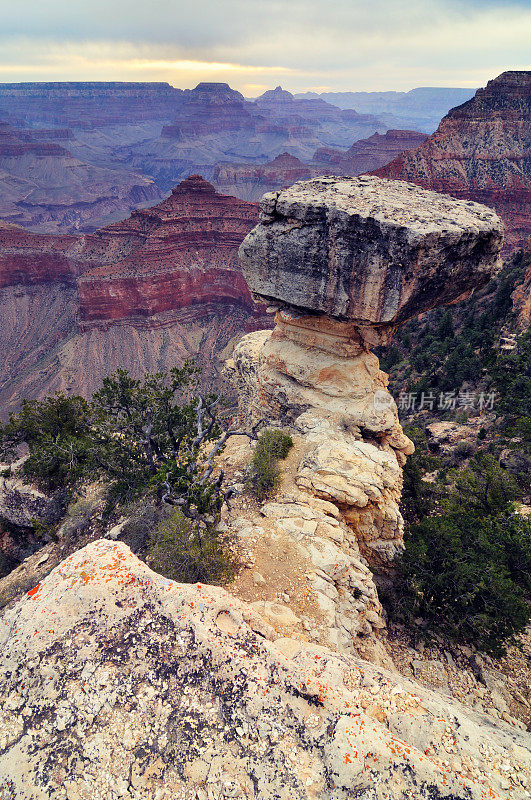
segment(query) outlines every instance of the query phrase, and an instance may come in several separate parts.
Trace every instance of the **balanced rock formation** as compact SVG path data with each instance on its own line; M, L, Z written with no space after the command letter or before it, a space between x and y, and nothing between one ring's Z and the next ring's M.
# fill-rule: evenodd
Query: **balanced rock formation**
M261 616L220 588L174 583L151 571L122 544L100 539L71 556L4 615L0 623L0 692L1 704L0 795L13 800L33 800L53 796L88 800L124 797L182 800L237 797L249 800L338 800L355 796L386 800L480 800L525 797L505 776L509 773L517 782L529 780L530 756L527 737L508 725L495 728L473 712L467 713L444 697L352 657L340 656L324 648L277 635Z
M522 247L531 233L531 71L508 71L493 79L471 99L449 112L440 123L438 130L416 150L404 154L374 173L382 177L411 181L423 187L449 193L455 197L473 200L494 208L504 222L506 229L506 249Z
M266 195L262 201L260 223L243 241L240 252L244 273L253 292L266 300L278 301L289 306L329 315L338 319L376 328L387 329L437 305L452 302L489 280L496 265L503 237L503 228L495 212L477 204L462 202L400 182L394 183L365 176L349 180L325 178L299 183L287 190Z
M387 391L388 380L369 348L388 339L398 324L439 304L454 302L487 281L497 268L503 238L501 220L488 208L426 191L409 184L364 177L349 179L323 178L300 183L262 198L260 222L241 244L240 253L244 274L255 296L278 307L274 332L248 335L236 347L233 363L241 384L242 414L255 420L272 415L304 436L305 445L295 479L301 492L335 504L356 540L346 542L347 554L359 559L357 546L372 568L388 568L403 545L403 522L398 507L402 482L401 468L414 446L402 432L395 403Z

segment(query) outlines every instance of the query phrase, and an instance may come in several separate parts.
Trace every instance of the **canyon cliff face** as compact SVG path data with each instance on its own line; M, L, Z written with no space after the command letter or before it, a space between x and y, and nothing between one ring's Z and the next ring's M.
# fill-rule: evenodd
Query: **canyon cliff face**
M384 133L389 125L373 115L340 109L321 99L299 99L278 87L252 102L224 83L201 83L194 89L181 90L164 83L81 82L77 83L27 83L0 85L0 120L10 123L11 151L0 158L0 168L7 173L3 184L0 176L0 218L43 232L90 231L121 219L132 209L150 205L189 174L198 172L211 180L217 164L234 163L255 167L275 159L281 152L308 161L318 147L347 148L354 141L377 131ZM258 199L260 190L249 191L248 180L234 180L231 185L245 199ZM217 185L224 192L230 187L226 180ZM275 186L268 182L261 191L283 185L285 180ZM291 181L316 173L298 173Z
M504 222L506 230L506 249L523 247L531 231L531 72L504 72L479 90L473 98L449 112L440 124L438 130L416 150L406 153L374 173L379 176L410 181L426 188L448 193L455 197L473 200L494 208Z
M526 270L522 284L516 287L512 295L513 307L517 317L517 327L519 331L524 332L529 329L531 322L531 263ZM531 254L531 237L530 237L525 248L528 255Z
M6 123L0 123L0 218L41 232L74 231L116 215L122 216L138 205L159 199L161 194L153 180L123 168L90 164L73 156L68 147L72 146L73 134L69 129L49 130L18 129Z
M180 107L183 91L161 82L24 82L24 83L0 83L0 112L8 113L25 122L40 127L51 124L71 128L93 128L123 124L126 120L132 123L155 120L168 120Z
M427 136L416 131L400 130L389 130L384 134L374 133L370 138L357 140L346 152L330 148L322 148L316 151L312 160L312 166L324 172L328 170L331 174L338 174L353 176L374 170L388 163L398 156L407 151L417 148L426 140Z
M214 381L221 358L234 337L267 321L263 308L253 302L237 261L237 248L257 219L256 205L217 194L213 186L195 175L175 188L170 197L154 208L136 211L129 219L87 235L49 235L32 233L12 225L0 225L0 279L2 340L0 346L0 398L5 412L19 402L22 396L41 396L55 390L66 390L87 395L97 388L104 376L117 367L124 366L137 375L182 363L185 357L195 356L205 369L206 378Z
M382 121L371 115L361 115L352 110L344 111L322 100L298 100L279 87L252 101L245 100L241 94L233 90L226 84L201 83L193 90L184 91L180 109L173 122L163 127L160 136L133 145L123 153L132 168L152 174L163 189L186 173L197 169L210 180L217 169L223 169L227 163L245 164L252 168L270 161L282 153L307 161L320 146L347 147L355 140L378 131L384 133L387 127ZM228 186L229 182L224 178L219 188ZM231 184L237 189L240 182L236 180ZM244 198L250 194L246 186Z

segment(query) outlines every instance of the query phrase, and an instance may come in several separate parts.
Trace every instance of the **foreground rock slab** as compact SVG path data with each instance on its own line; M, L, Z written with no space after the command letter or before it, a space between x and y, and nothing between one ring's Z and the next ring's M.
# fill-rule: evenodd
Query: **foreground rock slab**
M129 798L188 800L235 797L286 800L342 800L351 797L384 800L414 798L437 799L523 798L531 764L528 737L508 727L495 727L443 697L352 657L339 656L325 648L278 636L259 613L221 589L200 585L178 585L149 570L122 544L100 539L68 558L0 620L1 678L0 798L13 800L64 797L70 800Z
M262 197L260 222L240 245L240 257L245 277L252 291L260 297L281 302L296 308L372 325L396 325L434 306L451 302L487 282L496 269L503 236L502 222L491 209L473 202L461 201L400 181L390 181L370 176L354 178L321 178L299 182L284 190L267 194Z

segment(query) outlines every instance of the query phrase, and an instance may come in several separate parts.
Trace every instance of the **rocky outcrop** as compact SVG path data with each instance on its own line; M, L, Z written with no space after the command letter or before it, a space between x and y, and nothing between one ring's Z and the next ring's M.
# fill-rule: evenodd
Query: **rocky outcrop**
M354 176L382 167L403 153L417 148L426 140L427 136L416 131L390 129L384 134L375 133L367 139L361 139L353 144L346 152L332 148L321 148L314 154L311 165L323 173Z
M260 223L243 242L240 252L244 273L253 292L266 299L356 323L361 330L366 325L384 331L436 305L451 302L488 281L497 265L503 235L501 222L493 212L478 204L459 202L433 192L426 192L406 183L394 183L367 176L349 180L322 178L300 183L284 191L267 195L262 199ZM349 336L356 336L353 328Z
M37 489L29 487L18 479L0 476L0 518L17 527L31 528L36 521L43 522L51 521L53 514L49 498Z
M32 233L12 225L0 225L0 294L2 299L0 353L0 395L4 414L25 396L40 396L59 389L90 394L110 371L123 365L139 376L145 372L166 369L193 355L204 366L206 379L214 380L223 354L237 335L268 323L263 307L252 300L238 262L237 248L257 219L256 205L218 194L211 185L194 175L177 187L167 199L154 208L136 211L129 219L91 234L57 236Z
M465 103L451 110L441 122L437 131L417 150L405 154L376 172L379 176L410 181L424 187L481 203L494 208L504 222L506 229L506 249L522 247L531 232L531 160L529 154L531 146L531 72L513 71L503 73Z
M236 348L233 363L241 385L242 415L253 420L273 416L303 436L305 444L297 468L296 484L302 493L333 503L341 512L342 521L354 534L354 550L346 549L356 559L356 546L373 569L388 569L402 546L403 521L398 508L402 482L401 468L414 447L401 430L394 401L387 390L388 381L370 347L388 339L396 325L439 304L453 302L487 281L497 268L503 232L499 218L487 208L421 190L413 185L365 177L349 179L324 178L300 183L282 192L267 195L262 199L260 222L239 247L244 274L254 295L277 305L276 326L270 335L255 334L245 337Z
M63 792L80 800L130 795L139 798L277 797L286 800L336 800L354 794L398 800L413 796L433 800L477 800L526 796L520 781L529 780L530 756L525 737L509 725L495 727L440 695L359 660L277 634L259 613L220 589L201 585L180 585L156 575L134 557L123 544L99 540L68 558L2 618L0 635L2 719L1 792L15 800L30 800Z

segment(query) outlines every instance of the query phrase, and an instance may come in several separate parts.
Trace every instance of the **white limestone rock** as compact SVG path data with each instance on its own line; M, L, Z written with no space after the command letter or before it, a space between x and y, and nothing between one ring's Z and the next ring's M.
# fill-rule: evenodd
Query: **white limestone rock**
M0 797L12 800L41 800L51 797L85 800L114 800L120 796L144 800L182 800L237 797L252 800L346 800L349 796L377 800L477 800L527 797L522 782L531 779L529 737L503 724L493 724L433 691L353 657L341 656L321 647L279 636L259 614L220 588L176 584L149 570L123 543L100 539L71 556L0 619ZM469 764L475 765L475 779L469 773Z

